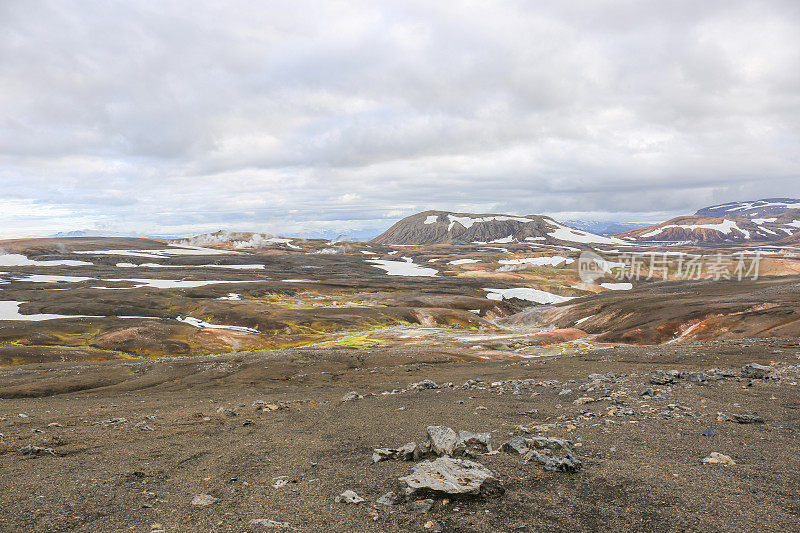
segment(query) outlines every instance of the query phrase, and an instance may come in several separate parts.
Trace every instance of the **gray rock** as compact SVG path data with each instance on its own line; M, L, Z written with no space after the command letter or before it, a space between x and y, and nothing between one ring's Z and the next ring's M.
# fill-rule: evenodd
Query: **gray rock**
M430 444L430 452L437 455L452 455L458 440L458 436L454 430L445 426L427 426L428 440Z
M433 507L434 503L434 499L424 499L411 502L408 507L411 511L419 513L427 513Z
M521 454L522 455L528 454L531 450L536 449L572 452L573 444L567 440L555 437L546 437L540 436L529 438L521 436L515 436L501 446L501 450L505 452Z
M527 439L526 440L527 445L531 448L555 450L560 450L571 451L574 446L572 442L558 437L546 437L538 436Z
M481 464L467 459L455 459L448 457L441 457L433 461L425 461L415 464L412 473L398 479L408 487L408 492L412 494L428 491L441 494L458 495L500 495L504 490L501 483L495 476L493 472Z
M708 377L704 373L700 372L689 372L686 377L687 381L694 382L704 382L708 381Z
M257 525L270 528L290 528L291 526L286 522L280 522L269 519L253 519L248 522L252 525Z
M288 402L278 400L274 401L257 400L252 403L252 407L256 409L256 410L268 412L278 410L288 409L289 407Z
M219 407L216 412L224 415L230 417L238 416L238 412L234 409L222 407Z
M471 389L478 388L482 382L482 380L480 379L469 379L462 385L462 389Z
M516 453L521 455L527 453L529 449L526 438L522 436L515 436L510 439L506 442L502 444L500 448L502 452L512 453Z
M197 494L191 501L191 505L196 506L207 506L212 504L218 501L219 499L209 494Z
M386 460L393 459L396 457L397 450L389 448L375 448L373 452L372 458L372 462L375 463Z
M363 399L363 396L361 395L356 391L351 391L344 395L344 396L341 401L344 402L356 400L361 399Z
M748 412L741 414L732 414L730 419L738 423L743 424L761 424L765 423L763 417L752 412Z
M426 379L416 383L412 383L408 385L408 389L413 390L439 389L440 387L436 382L429 379Z
M651 374L649 382L656 385L662 385L673 384L680 375L675 375L674 371L669 372L669 373L662 370L657 370Z
M415 456L415 452L417 448L417 443L413 442L409 442L402 446L396 450L396 458L400 460L409 461L414 460Z
M492 441L490 433L473 433L463 430L458 432L456 445L454 450L457 454L474 453L483 453L492 452Z
M42 456L47 455L56 456L57 454L53 448L43 447L30 444L24 446L19 450L20 454L25 455Z
M395 505L399 503L401 499L397 493L391 491L378 498L376 501L378 504L390 506Z
M337 503L356 504L360 504L366 500L358 495L358 494L351 490L345 490L343 493L335 497L335 502Z
M742 377L746 378L757 379L766 379L771 376L772 368L768 366L761 365L756 363L750 363L742 366Z
M531 450L524 460L528 463L531 459L535 459L542 464L546 470L561 472L572 473L579 471L582 467L582 462L571 453L567 453L562 456L557 456L547 453L543 453L535 450Z

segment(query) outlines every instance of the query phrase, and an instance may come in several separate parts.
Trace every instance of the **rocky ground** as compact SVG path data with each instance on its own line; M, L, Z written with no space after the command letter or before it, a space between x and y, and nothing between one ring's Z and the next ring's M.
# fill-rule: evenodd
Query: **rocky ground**
M0 531L557 531L791 531L800 523L800 401L800 347L796 339L763 338L650 346L621 346L562 353L556 356L491 362L452 351L402 347L303 349L173 359L46 363L2 368L0 380ZM432 482L423 472L439 469L434 491L405 489ZM456 435L446 428L491 436L491 452L484 436ZM392 451L410 442L417 443L404 451Z

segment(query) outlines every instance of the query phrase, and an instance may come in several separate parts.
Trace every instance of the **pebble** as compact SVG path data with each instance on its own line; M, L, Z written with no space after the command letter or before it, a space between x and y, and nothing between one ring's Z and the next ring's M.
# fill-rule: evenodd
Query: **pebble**
M338 496L335 497L335 502L337 503L356 504L360 504L366 500L350 489L346 490Z
M725 466L736 465L735 461L728 456L717 452L711 452L710 455L701 461L705 464L721 464Z
M215 497L209 494L197 494L191 501L191 505L196 506L207 506L212 504L219 500Z

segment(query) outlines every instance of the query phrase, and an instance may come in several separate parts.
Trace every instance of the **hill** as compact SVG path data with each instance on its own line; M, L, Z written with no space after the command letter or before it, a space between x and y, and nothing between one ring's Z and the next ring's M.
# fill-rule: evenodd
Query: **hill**
M721 218L698 215L694 215L678 217L659 224L622 233L616 236L627 240L651 242L689 242L712 243L761 242L779 241L800 232L800 210L786 210L777 216L758 218L754 217L726 216Z
M534 243L603 244L607 245L624 244L620 239L602 236L573 228L546 216L536 215L521 216L501 214L483 214L459 213L430 210L406 217L370 242L377 244L396 245L461 244L491 244Z

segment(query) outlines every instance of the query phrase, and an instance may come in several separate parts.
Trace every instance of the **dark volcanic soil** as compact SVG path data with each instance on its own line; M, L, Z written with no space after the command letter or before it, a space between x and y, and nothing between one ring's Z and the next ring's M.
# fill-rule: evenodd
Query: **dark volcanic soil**
M466 360L458 355L407 348L312 350L246 353L213 357L42 364L0 368L0 531L152 531L242 531L791 531L800 523L800 404L798 397L800 347L795 339L761 339L658 346L627 346L510 363ZM371 464L372 448L422 441L427 426L439 424L472 431L491 431L496 447L513 434L559 436L575 441L584 469L573 474L551 472L511 454L481 455L476 459L498 474L506 489L503 497L446 502L438 498L431 511L417 514L405 504L386 506L374 503L379 496L398 487L397 478L410 472L413 463L394 461ZM742 365L752 362L773 364L775 380L713 377L709 369L731 369L739 377ZM440 389L381 394L427 378L458 385ZM674 384L650 384L650 373L657 369L685 372ZM724 418L751 410L766 419L764 424L740 424ZM333 498L349 488L368 500L360 505L336 504ZM289 402L287 408L264 413L251 407L256 400ZM721 452L737 462L732 466L701 464L711 452ZM210 494L219 500L202 508L190 503L197 494ZM289 523L284 530L249 523L256 518ZM29 455L20 450L30 444L52 449L54 454ZM690 381L686 372L704 370L708 381ZM353 389L366 397L343 403L342 397ZM467 379L483 379L479 388L460 388ZM615 372L614 376L590 379L588 374ZM219 408L234 409L236 417L217 412ZM538 383L494 383L527 379ZM640 396L649 387L657 398ZM709 427L716 436L701 435Z

